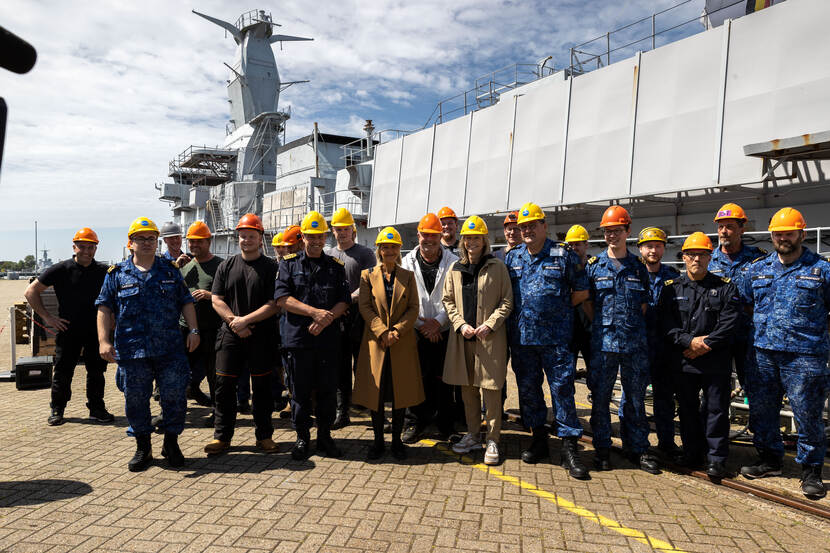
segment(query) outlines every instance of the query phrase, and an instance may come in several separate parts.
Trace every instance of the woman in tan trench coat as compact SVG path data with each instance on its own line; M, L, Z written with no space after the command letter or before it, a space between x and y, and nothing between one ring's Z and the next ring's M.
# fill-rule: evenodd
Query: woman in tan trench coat
M501 427L501 391L506 381L507 353L506 319L512 310L513 298L511 282L505 264L491 255L486 224L479 216L472 216L463 223L459 248L460 258L448 272L443 291L443 302L454 332L450 333L444 367L443 380L448 384L461 386L468 432L452 449L461 454L481 448L479 429L481 425L481 397L483 393L487 426L487 445L483 462L489 465L499 464L500 458L498 446Z
M401 260L400 252L402 242L399 234L393 227L386 227L378 234L376 254L379 265L361 272L359 308L366 325L359 354L352 401L370 409L375 440L367 452L368 459L377 459L383 454L385 447L383 437L384 415L384 402L392 402L392 438L391 451L395 459L406 459L406 448L401 440L404 412L405 408L423 402L424 396L414 328L419 312L419 302L414 274L400 266Z

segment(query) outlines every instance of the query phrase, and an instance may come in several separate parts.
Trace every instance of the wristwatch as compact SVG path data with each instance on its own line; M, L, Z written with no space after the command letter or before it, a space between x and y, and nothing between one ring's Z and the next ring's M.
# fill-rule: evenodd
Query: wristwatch
M200 332L198 328L192 328L189 333L192 335L199 335L200 333Z

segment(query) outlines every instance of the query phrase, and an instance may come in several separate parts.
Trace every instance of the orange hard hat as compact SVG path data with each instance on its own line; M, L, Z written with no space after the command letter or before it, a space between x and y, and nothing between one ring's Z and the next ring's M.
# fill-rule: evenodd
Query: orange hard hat
M235 229L235 230L248 229L252 229L264 233L264 228L260 219L258 216L252 213L247 213L241 217Z
M626 225L631 225L631 218L628 212L624 207L618 205L614 205L607 208L603 214L601 219L600 228L611 226Z
M450 207L444 206L438 211L437 216L439 219L448 218L452 218L457 219L457 215L455 213Z
M517 223L519 214L518 215L518 211L515 211L508 213L505 218L503 224L505 226L512 223Z
M749 220L742 208L738 205L734 203L726 203L718 211L714 220L715 223L723 219L735 219L745 221Z
M713 248L712 242L708 236L702 232L698 231L688 236L684 242L682 247L682 251L691 250L707 250L711 252Z
M86 242L91 242L96 244L100 243L96 233L92 229L85 227L78 230L75 234L73 238L73 242L79 241Z
M417 229L419 233L427 233L440 234L442 231L442 226L438 216L432 213L428 213L420 219ZM449 208L442 208L442 211L446 209L452 212Z
M300 226L296 225L292 225L287 228L283 233L283 245L290 246L295 245L300 242L301 230Z
M771 232L783 232L797 230L802 230L806 228L806 222L802 214L796 209L790 207L786 207L781 209L773 215L770 221L768 229Z
M189 226L186 235L186 239L210 239L212 235L208 226L204 221L199 221L197 220Z

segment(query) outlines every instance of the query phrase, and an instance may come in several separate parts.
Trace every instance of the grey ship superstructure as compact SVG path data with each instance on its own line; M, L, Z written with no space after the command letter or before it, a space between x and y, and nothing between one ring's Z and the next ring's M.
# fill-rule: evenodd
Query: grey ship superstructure
M264 219L270 249L270 236L283 227L295 223L312 205L330 208L335 195L335 173L346 165L340 147L357 139L350 137L319 133L316 124L312 133L283 146L286 122L290 117L290 110L284 111L279 108L280 92L289 86L303 81L281 82L272 47L274 43L288 41L307 41L313 39L273 33L274 23L270 13L260 10L245 12L233 24L195 11L195 14L223 28L237 45L234 61L229 65L228 96L231 117L226 126L226 136L222 147L190 146L169 163L169 175L173 181L157 186L161 200L172 202L173 219L185 228L195 220L205 220L215 234L213 250L221 254L235 253L237 249L233 230L239 218L248 211L263 216L263 203L267 208Z

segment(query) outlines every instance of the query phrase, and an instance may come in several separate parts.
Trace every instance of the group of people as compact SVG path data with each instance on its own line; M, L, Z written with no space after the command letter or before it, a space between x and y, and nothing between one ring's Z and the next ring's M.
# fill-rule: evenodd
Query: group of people
M590 477L576 445L583 432L576 410L574 381L578 353L584 357L592 405L590 418L596 471L612 470L610 402L618 375L623 388L618 417L624 453L643 471L659 473L659 460L650 452L644 395L651 383L659 454L666 460L706 470L713 479L727 476L732 363L749 400L750 425L759 459L740 470L747 479L781 474L783 445L778 422L783 394L787 396L799 431L796 461L802 465L802 491L810 498L825 496L821 473L826 447L822 411L830 386L827 315L830 310L830 263L803 245L806 223L798 210L784 207L768 224L775 251L769 254L742 242L746 214L737 204L725 204L716 215L718 247L702 231L691 234L682 245L683 272L661 262L668 239L664 230L650 226L638 233L638 256L626 247L633 221L622 205L608 207L599 224L607 247L598 256L588 257L588 230L575 224L561 243L550 239L543 209L529 202L503 219L505 247L493 252L487 223L475 214L461 223L448 206L419 220L416 246L402 258L403 239L393 226L380 230L373 249L357 244L354 217L342 207L328 221L315 210L274 238L275 259L263 254L264 229L258 216L246 213L236 227L240 253L223 260L210 253L211 232L200 220L187 229L188 254L181 252L181 231L162 257L156 255L160 231L148 218L135 219L128 232L131 257L107 269L93 260L98 237L88 228L73 236L74 257L46 270L25 291L33 310L59 331L49 424L62 424L75 365L84 351L90 416L104 422L113 420L103 404L105 362L117 362L116 383L125 396L129 432L138 444L128 469L142 471L152 463L151 434L155 428L164 433L163 455L173 467L185 464L177 439L184 427L187 397L200 398L199 381L207 377L215 438L203 448L211 456L230 449L243 386L250 385L256 444L263 452L274 452L272 414L290 396L292 422L297 434L290 455L298 461L311 455L311 426L316 423L316 452L333 458L342 455L330 431L347 426L352 403L370 410L374 438L366 458L379 459L385 452L384 430L391 426L391 456L406 459L406 444L417 442L432 423L443 440L453 434L459 405L467 430L451 447L460 454L483 450L486 465L501 462L500 438L508 360L515 375L522 423L533 435L521 459L532 464L549 457L549 432L562 439L561 464L577 480ZM56 318L45 310L39 293L54 285L61 309ZM153 422L149 404L155 382L164 416ZM555 417L549 430L542 382L547 379ZM678 408L682 450L674 442L675 404ZM385 404L391 404L391 425L384 415ZM330 230L336 245L325 246Z

